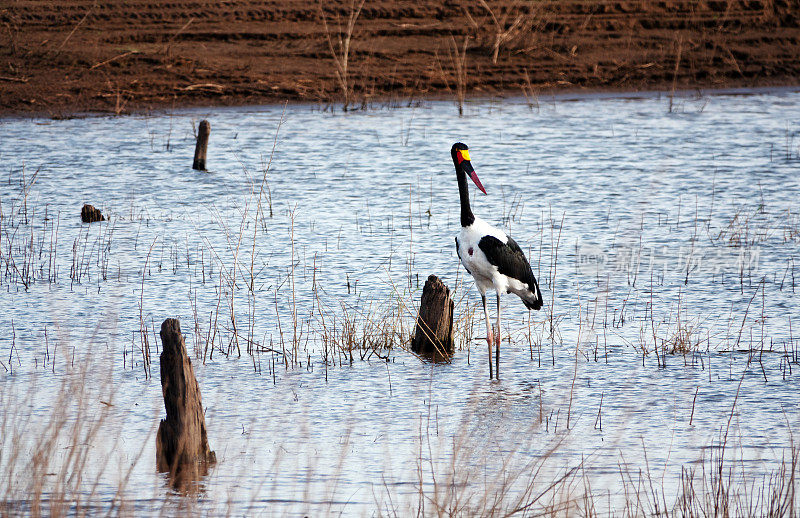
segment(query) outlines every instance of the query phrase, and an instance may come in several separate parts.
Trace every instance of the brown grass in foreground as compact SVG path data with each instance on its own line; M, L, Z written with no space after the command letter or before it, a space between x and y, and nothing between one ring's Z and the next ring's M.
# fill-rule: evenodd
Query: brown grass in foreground
M763 473L753 473L737 459L736 438L724 432L692 464L649 467L645 450L638 470L623 460L616 475L594 473L591 453L579 460L561 454L571 441L569 432L557 434L549 445L534 444L541 438L536 429L544 423L534 423L526 433L513 432L502 422L492 423L490 437L467 432L487 425L469 420L479 415L468 411L461 435L444 437L433 433L432 410L420 423L417 452L411 452L417 473L402 475L414 479L415 491L387 479L370 483L374 501L373 514L395 516L609 516L794 516L799 511L795 496L800 452L794 445L783 449L783 457ZM345 509L331 502L348 500L337 488L341 468L351 444L350 431L344 432L339 466L333 473L322 472L313 464L296 468L311 471L328 480L326 487L282 488L283 494L258 483L249 503L239 495L229 494L228 501L209 500L211 485L218 483L213 474L196 481L195 489L176 496L165 483L158 483L158 473L142 474L139 464L150 437L141 437L137 456L117 455L118 439L126 434L115 426L126 421L128 409L109 398L110 383L86 370L65 374L49 416L34 415L32 398L44 396L37 387L20 387L0 393L0 516L57 516L95 514L132 515L138 499L157 509L219 515L236 514L237 505L245 505L250 511L262 509L264 498L280 500L288 495L303 495L307 503L286 501L284 511L317 509L317 515L337 515ZM132 493L129 486L132 475L153 478L145 487L162 487L161 493L142 495ZM496 433L528 437L509 451L496 451ZM269 450L275 470L293 469L282 464L280 448ZM238 457L221 460L215 470L237 470ZM237 485L253 490L245 468ZM305 477L296 477L298 486Z

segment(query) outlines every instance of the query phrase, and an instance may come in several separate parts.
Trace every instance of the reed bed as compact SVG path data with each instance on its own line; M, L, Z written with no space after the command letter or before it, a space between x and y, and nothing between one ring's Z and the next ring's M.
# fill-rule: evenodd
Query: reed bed
M226 356L277 354L284 367L308 367L311 359L334 364L360 350L359 358L385 357L388 351L407 351L420 293L419 274L413 261L415 227L424 232L426 199L410 200L407 239L411 246L402 269L390 269L399 261L392 252L385 262L381 293L364 294L358 279L345 278L347 296L339 286L325 285L332 276L321 267L334 251L295 248L297 208L276 209L268 179L271 156L258 175L246 174L251 180L248 194L235 210L236 218L212 209L212 218L224 239L220 244L202 233L195 242L176 240L162 234L140 239L144 215L133 217L139 221L133 245L142 263L135 274L138 305L129 368L139 368L149 377L156 328L143 300L150 284L163 276L187 276L191 286L187 298L195 356L205 361L219 354ZM576 241L574 253L565 252L561 232L569 223L570 215L543 211L535 217L526 241L530 244L534 270L550 300L542 314L530 314L505 334L532 352L550 344L552 362L555 348L575 338L576 327L565 337L564 322L572 322L595 338L590 355L609 354L609 341L626 344L646 355L659 352L682 353L748 348L761 350L798 349L796 337L765 337L767 303L759 305L760 316L749 317L743 306L716 322L691 316L699 313L686 302L695 278L724 290L738 289L744 301L758 292L753 304L770 297L769 291L795 293L798 275L793 255L768 277L760 273L762 246L790 246L795 240L796 215L790 212L770 214L762 203L753 213L737 207L720 221L699 207L686 216L678 205L676 214L655 214L650 232L675 228L692 228L690 245L677 250L677 257L666 255L639 236L634 246L616 243L601 270L583 263L585 252ZM120 225L136 222L118 215L107 222L64 229L63 215L50 213L29 200L30 179L19 182L17 195L0 204L0 282L9 289L28 290L35 286L62 286L62 272L68 272L70 290L94 288L100 293L105 285L131 281L130 267L124 273L115 256ZM455 266L453 294L457 302L456 335L460 350L470 350L477 315L469 281ZM266 251L258 244L278 232L284 233L289 248L286 260ZM520 199L509 199L503 220L510 226L530 219ZM571 289L561 279L562 254L567 253L577 272L567 272ZM369 216L359 221L354 222L360 234L375 235ZM263 313L270 312L274 327L263 329ZM574 300L555 296L566 290ZM16 340L28 340L30 336L16 335ZM273 261L286 261L276 269Z
M0 205L0 286L17 301L46 293L54 298L65 292L123 300L120 320L99 322L94 353L108 361L99 370L118 370L121 379L88 376L93 364L74 337L94 319L65 312L32 323L12 319L11 332L0 341L0 374L3 378L0 465L4 486L0 515L135 514L144 497L129 485L132 476L154 482L156 502L175 497L177 508L205 514L244 514L289 494L300 495L294 505L303 512L322 493L324 502L317 514L347 513L341 473L360 431L356 424L343 426L339 464L310 453L290 470L318 476L316 481L256 485L251 501L214 492L247 483L247 462L255 457L280 472L285 429L269 429L272 443L234 407L224 417L245 421L240 430L228 427L215 438L223 444L238 434L255 438L200 482L206 489L190 495L170 495L150 469L145 438L128 436L118 426L128 414L111 397L121 384L141 383L157 393L152 367L159 353L158 322L175 312L182 319L193 359L211 378L222 369L232 378L244 375L262 390L278 386L287 398L303 399L302 384L339 376L385 373L390 396L397 391L398 363L444 376L451 365L434 365L408 351L426 266L420 259L429 233L454 228L454 216L436 208L433 189L411 188L402 213L382 214L367 202L354 214L343 215L339 232L307 215L314 208L285 195L278 185L282 116L269 153L256 168L240 161L243 192L227 205L206 205L201 214L154 216L147 207L109 205L107 222L83 226L36 197L37 174L20 167L11 172ZM503 196L499 219L527 249L547 302L543 311L529 314L505 299L504 356L527 374L521 398L539 414L527 431L498 414L480 414L467 407L458 433L438 433L437 409L428 396L414 451L398 451L385 479L368 484L372 500L358 508L367 514L472 516L531 515L797 515L794 492L798 453L791 439L776 448L778 459L757 467L739 454L753 438L735 435L738 416L744 412L737 389L727 426L715 441L703 436L694 458L666 466L647 463L648 450L632 454L609 436L606 448L576 457L572 434L590 418L598 435L625 425L606 384L592 376L609 363L651 377L708 374L709 386L755 375L769 384L790 381L800 358L792 317L774 300L791 301L796 290L795 253L797 214L772 205L769 195L737 207L717 201L713 182L708 193L678 200L667 209L646 205L636 216L607 217L600 224L611 241L586 244L576 237L582 216L558 205L534 209L520 195ZM472 283L452 256L452 269L442 271L455 299L456 368L467 370L485 361L480 307ZM386 249L353 266L336 261L348 245L342 234L366 241L380 239ZM95 470L98 451L113 450L102 438L120 436L135 443L132 456ZM55 393L26 392L26 375L64 380ZM610 452L635 456L612 474L599 457ZM690 427L702 410L703 393L698 384L691 399ZM595 387L596 409L587 419L584 385ZM193 232L181 236L165 223L183 217ZM163 146L151 145L159 153L170 153L171 123ZM405 146L413 141L411 122L399 135ZM507 426L517 438L493 442ZM38 407L48 398L54 411L43 417ZM662 247L664 235L674 236L675 248ZM377 400L380 387L370 386L363 391ZM502 395L489 403L504 411ZM218 392L238 392L227 381ZM727 301L723 313L711 296ZM101 314L113 315L119 308L102 308ZM230 470L242 472L231 482Z
M276 285L265 290L260 253L253 245L260 233L285 232L294 244L294 208L268 216L266 207L258 209L262 188L253 187L250 200L239 206L240 221L217 217L217 226L227 235L225 248L164 242L165 237L141 244L143 266L135 282L139 284L138 330L123 361L123 369L137 370L149 378L152 356L158 353L157 323L144 307L143 295L155 278L188 272L195 277L191 293L193 354L201 362L248 356L250 369L278 383L285 372L300 369L319 372L359 362L392 362L400 355L407 355L420 288L410 259L399 276L386 270L386 298L365 296L356 278L348 280L350 297L323 286L319 253L309 260L295 248ZM541 445L521 444L486 461L492 449L469 434L446 437L436 444L430 423L420 432L412 494L387 481L373 485L374 512L384 515L491 516L550 514L554 516L663 514L680 516L791 514L797 512L794 497L798 452L792 445L775 468L751 474L751 467L737 461L735 448L725 438L709 443L695 462L670 468L669 477L680 480L677 487L662 485L667 468L634 468L626 463L614 479L594 468L592 458L564 463L564 449L568 449L572 390L565 417L543 410L529 435L552 434L552 445L538 456ZM617 279L595 277L578 291L575 307L563 300L525 321L511 320L503 340L528 352L532 367L566 361L557 349L573 350L573 386L583 365L626 357L618 350L634 329L639 340L629 344L645 364L653 357L656 366L709 364L720 351L746 351L748 364L760 364L763 353L780 353L787 373L798 363L798 339L791 334L778 342L768 329L766 290L794 289L790 264L782 284L739 270L732 281L716 281L745 291L748 301L743 311L731 311L724 326L714 326L687 305L679 290L676 305L658 303L658 293L671 279L651 272L646 282L638 271L623 271ZM4 390L3 457L0 462L7 488L0 506L3 514L57 515L88 512L133 513L138 496L127 487L129 476L141 468L139 457L114 468L90 469L106 426L119 422L112 397L95 395L113 392L111 386L88 378L85 371L73 373L75 348L52 338L34 359L36 370L60 370L65 381L56 400L60 411L47 420L34 422L27 410L35 404ZM57 240L56 229L48 218L37 227L36 211L28 209L28 224L19 208L3 218L5 285L24 289L38 284L62 282L45 268L58 271L60 264L78 264L70 278L72 288L114 282L102 249L112 250L114 221L79 230L67 257L50 256L50 239ZM560 232L568 220L567 215L540 214L535 228L542 253L534 268L548 293L559 287ZM457 354L472 355L475 341L480 345L481 312L462 273L455 276ZM187 494L177 505L195 512L225 515L242 501L211 502ZM26 367L19 356L19 345L13 345L1 364L7 374ZM276 325L272 332L258 333L261 310L271 311ZM523 218L524 209L510 203L509 222ZM293 494L318 494L319 485L293 488ZM693 277L680 270L676 279L690 291ZM641 267L643 250L629 256L631 269ZM615 289L616 283L642 285L642 292ZM336 500L336 475L324 491ZM603 403L601 398L596 426L603 427ZM214 293L205 303L197 301L202 290ZM321 514L335 514L339 508L331 503ZM577 340L565 327L577 323ZM58 453L64 448L71 452L65 463ZM318 466L327 481L331 467ZM756 245L746 240L731 249ZM213 472L203 484L214 487ZM486 473L487 462L498 471ZM108 485L116 486L110 499ZM665 217L663 225L676 224Z

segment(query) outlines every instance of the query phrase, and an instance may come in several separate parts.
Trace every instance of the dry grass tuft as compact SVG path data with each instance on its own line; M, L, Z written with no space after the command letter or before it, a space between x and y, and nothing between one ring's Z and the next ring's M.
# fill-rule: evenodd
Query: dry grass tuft
M349 63L352 40L356 22L366 1L362 0L356 5L356 0L351 0L346 21L344 25L337 12L336 17L337 27L334 36L328 25L327 18L322 1L318 4L319 15L322 21L329 50L335 65L336 78L343 96L343 111L347 111L352 99L352 87L349 76Z
M664 340L662 348L670 354L681 354L685 355L697 351L700 347L702 339L698 333L698 325L688 322L678 322L676 328L668 338Z
M125 458L125 464L115 476L112 466L120 435L112 415L116 411L110 363L97 362L89 352L78 358L79 369L70 369L63 375L57 393L51 394L37 386L35 378L25 385L23 394L18 393L15 386L0 393L0 487L0 516L22 515L46 516L84 515L102 509L117 513L126 507L126 488L132 471L138 463L147 441L144 437L138 455ZM109 484L116 484L115 494L109 499ZM45 414L37 410L50 397Z

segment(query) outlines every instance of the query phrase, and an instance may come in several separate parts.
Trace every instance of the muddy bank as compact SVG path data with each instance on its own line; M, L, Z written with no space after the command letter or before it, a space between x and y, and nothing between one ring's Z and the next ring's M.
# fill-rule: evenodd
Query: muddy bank
M179 106L228 105L282 101L343 102L346 83L349 103L356 107L371 102L403 103L431 96L468 94L489 95L521 90L534 97L538 92L557 90L623 90L712 88L793 85L800 83L800 6L795 0L621 1L556 0L536 2L366 1L356 19L351 1L314 3L295 0L255 1L178 0L167 3L145 0L118 2L83 0L23 1L5 2L0 9L0 114L40 114L57 117L88 111L118 113ZM342 48L347 46L348 22L354 17L353 29L345 72Z

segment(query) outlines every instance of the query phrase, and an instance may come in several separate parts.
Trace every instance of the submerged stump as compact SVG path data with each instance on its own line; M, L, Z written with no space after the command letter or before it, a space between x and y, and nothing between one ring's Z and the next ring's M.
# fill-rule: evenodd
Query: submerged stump
M449 288L435 275L430 275L425 283L421 299L419 314L417 319L415 333L412 343L412 351L419 354L429 354L448 355L453 353L453 340L452 335L454 302L450 296Z
M206 171L206 155L210 132L210 123L206 120L202 120L199 125L199 127L194 156L193 169L202 171Z
M177 475L182 478L194 478L191 474L202 475L204 470L198 471L197 466L215 462L215 454L209 447L199 386L195 377L191 361L188 356L178 319L168 318L162 324L160 333L163 349L160 359L160 371L163 396L167 417L160 422L156 439L157 470Z
M106 219L102 214L100 210L89 204L85 204L81 210L81 216L82 222L87 223L102 221L105 221Z

